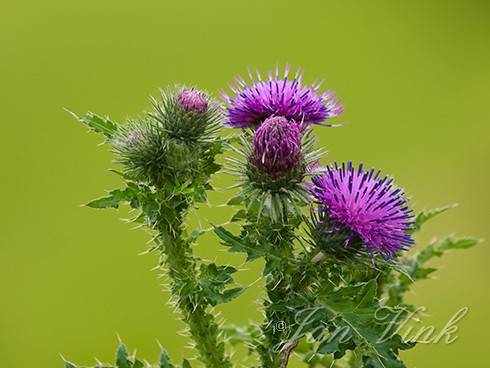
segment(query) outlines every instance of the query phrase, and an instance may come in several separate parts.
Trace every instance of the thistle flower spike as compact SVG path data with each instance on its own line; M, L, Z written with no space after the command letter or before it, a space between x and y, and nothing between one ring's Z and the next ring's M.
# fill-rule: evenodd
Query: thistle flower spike
M360 237L370 253L378 253L391 258L399 251L408 249L412 245L413 240L410 234L412 213L402 190L393 187L393 179L386 177L380 177L380 169L374 175L374 169L365 172L361 163L356 171L351 162L347 162L347 166L344 162L340 167L336 164L332 167L327 167L327 172L322 175L313 178L313 183L310 188L311 192L318 202L320 211L325 211L328 221L347 228L354 234Z
M235 86L228 86L234 95L230 96L224 92L220 93L227 106L227 124L236 128L254 128L260 125L268 118L274 116L281 116L289 120L302 121L306 124L320 124L325 120L339 115L343 112L343 108L331 90L324 93L319 93L320 84L315 82L312 86L302 86L302 73L299 68L292 80L288 78L290 69L289 64L285 69L283 77L280 77L278 66L273 73L271 70L267 74L267 79L263 79L257 70L257 80L248 70L251 85L241 78L237 78Z

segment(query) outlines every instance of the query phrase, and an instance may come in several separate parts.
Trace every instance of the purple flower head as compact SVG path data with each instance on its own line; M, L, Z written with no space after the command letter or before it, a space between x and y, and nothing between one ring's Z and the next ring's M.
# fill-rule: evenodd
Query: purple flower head
M346 167L344 163L340 168L335 164L334 168L328 167L325 174L313 178L312 193L320 205L320 210L326 211L328 219L334 223L346 227L362 239L369 252L377 252L389 257L395 255L398 251L408 249L413 242L409 231L411 227L412 209L406 205L407 200L401 190L393 188L392 180L387 177L380 178L380 170L374 174L374 169L363 171L362 163L357 170L353 166L349 161Z
M202 113L206 112L208 108L208 103L206 97L204 93L195 89L194 87L190 89L185 89L180 92L177 96L177 101L180 105L183 108L187 111L191 112Z
M253 163L259 170L268 174L274 177L291 171L298 167L301 161L301 128L299 124L289 121L283 117L275 116L267 119L255 132L253 138Z
M239 128L256 127L271 116L282 116L290 120L307 124L318 124L329 118L337 116L342 113L343 107L339 105L339 100L334 96L333 91L319 92L321 83L315 83L310 86L302 86L302 74L298 71L292 80L288 79L289 68L287 65L283 78L279 77L277 67L274 76L269 71L267 80L263 80L257 71L257 80L250 72L251 86L242 79L238 77L236 86L229 86L236 97L231 97L223 92L222 96L227 104L227 122L231 127Z

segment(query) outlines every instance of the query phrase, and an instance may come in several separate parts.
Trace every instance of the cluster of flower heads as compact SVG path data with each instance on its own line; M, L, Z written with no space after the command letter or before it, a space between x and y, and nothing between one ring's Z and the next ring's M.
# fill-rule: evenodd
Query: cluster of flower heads
M156 187L163 187L167 182L180 183L193 180L201 176L210 147L209 142L214 140L214 132L219 128L221 121L221 111L218 104L205 93L194 88L177 87L172 89L162 90L160 98L152 98L153 109L143 118L128 120L126 124L120 126L112 139L115 152L118 156L118 160L124 167L125 174L135 180L149 184Z
M233 98L223 92L222 97L227 105L227 125L236 128L254 128L252 142L253 151L250 161L256 168L273 177L286 174L297 167L301 161L303 153L301 137L307 126L311 124L332 125L323 123L326 119L338 116L344 110L331 90L320 94L318 84L303 87L301 73L297 73L294 79L288 79L289 69L287 66L283 78L279 76L277 68L274 74L268 72L268 78L263 80L258 72L256 80L250 73L251 85L238 78L236 86L229 86L234 93ZM413 242L410 234L412 213L403 192L399 189L393 187L393 180L386 177L380 177L380 172L364 171L361 164L356 170L350 162L346 165L327 167L324 173L313 178L313 183L309 185L310 190L325 218L340 229L348 229L352 235L360 238L369 252L391 257L401 250L407 250Z

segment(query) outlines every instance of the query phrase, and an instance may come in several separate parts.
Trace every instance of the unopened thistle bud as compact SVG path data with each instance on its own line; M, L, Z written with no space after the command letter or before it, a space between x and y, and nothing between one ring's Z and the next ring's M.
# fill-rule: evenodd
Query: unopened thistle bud
M180 92L177 96L177 101L181 107L185 110L189 112L202 113L206 112L208 108L208 103L206 97L203 92L198 91L194 87L189 89L185 89Z
M260 171L273 177L281 176L297 169L301 162L302 153L301 152L301 129L300 125L283 117L270 117L255 131L253 138L253 164Z

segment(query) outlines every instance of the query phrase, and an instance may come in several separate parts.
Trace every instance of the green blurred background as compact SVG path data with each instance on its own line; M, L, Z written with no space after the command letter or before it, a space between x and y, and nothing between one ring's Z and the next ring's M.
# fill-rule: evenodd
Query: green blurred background
M457 202L461 206L429 224L419 238L422 245L434 235L453 233L489 238L490 80L490 2L482 0L341 1L197 1L173 2L145 0L134 2L84 0L75 2L19 0L3 3L0 18L0 69L2 197L0 264L0 354L2 367L62 367L59 353L76 362L91 364L94 356L111 361L117 334L149 360L156 360L159 340L177 360L186 354L186 339L176 333L183 325L174 319L157 272L149 270L157 263L154 255L137 256L146 249L147 234L132 230L120 220L124 212L89 210L79 205L119 185L118 178L106 171L112 158L98 136L88 134L63 111L63 106L80 113L90 110L121 120L148 108L148 97L161 87L177 83L195 84L216 93L238 74L245 74L247 66L264 70L286 62L305 68L305 80L325 79L325 86L334 88L345 104L344 128L316 129L332 160L351 160L381 167L407 189L417 210ZM427 323L441 327L460 307L469 306L469 315L460 324L459 339L454 343L423 346L404 354L410 368L484 366L488 356L490 295L488 285L490 252L485 242L472 250L448 255L435 280L419 283L409 299L428 308ZM255 299L260 298L259 283L240 299L222 308L224 317L240 324L259 316ZM199 254L241 266L242 258L225 252L209 234L196 249ZM229 217L228 207L203 209L203 220L218 223ZM239 280L246 284L256 281L261 264L245 265ZM214 204L223 203L228 193L222 190L211 195ZM231 180L221 175L214 182L223 189Z

